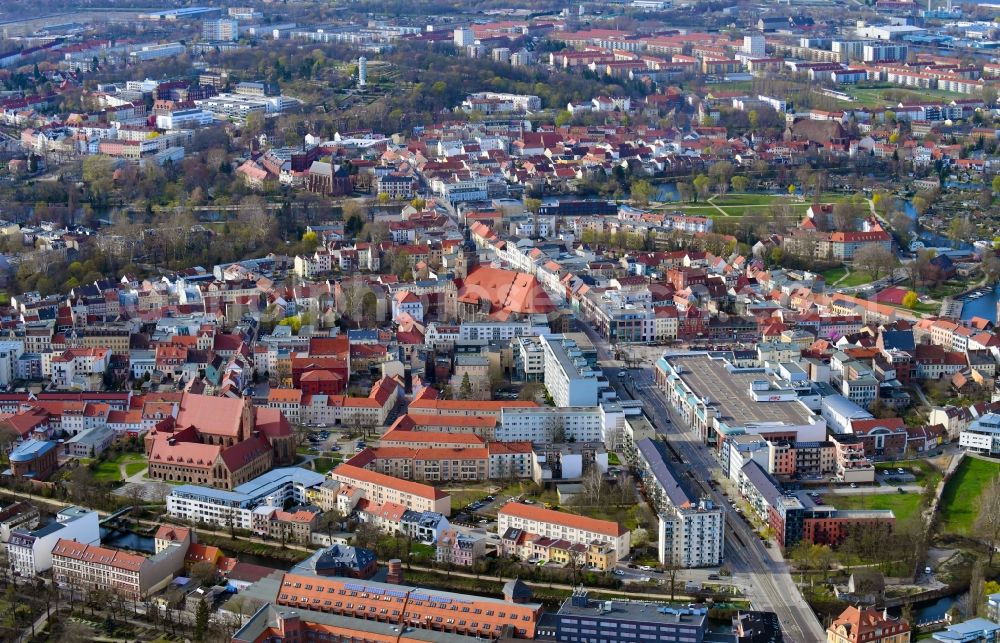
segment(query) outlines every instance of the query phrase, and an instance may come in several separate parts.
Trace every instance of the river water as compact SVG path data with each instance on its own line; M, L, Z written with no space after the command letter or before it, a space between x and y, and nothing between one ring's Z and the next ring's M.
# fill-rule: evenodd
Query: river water
M103 545L149 554L153 554L155 550L154 537L141 535L131 531L113 530L101 528L101 540ZM295 563L281 559L247 553L237 553L223 551L225 555L233 555L241 562L288 571Z

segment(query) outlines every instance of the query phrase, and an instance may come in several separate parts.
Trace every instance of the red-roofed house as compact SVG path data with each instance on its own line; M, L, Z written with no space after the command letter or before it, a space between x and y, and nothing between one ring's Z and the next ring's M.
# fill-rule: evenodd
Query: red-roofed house
M366 500L377 503L393 502L416 511L435 511L449 517L451 510L450 496L439 489L420 483L404 480L348 464L341 464L330 473L330 477L338 482L358 488L362 491Z
M502 535L510 529L516 529L551 538L561 538L571 542L586 545L593 543L606 544L613 548L618 559L622 558L630 552L630 532L615 522L591 518L574 514L511 501L498 511L498 533Z

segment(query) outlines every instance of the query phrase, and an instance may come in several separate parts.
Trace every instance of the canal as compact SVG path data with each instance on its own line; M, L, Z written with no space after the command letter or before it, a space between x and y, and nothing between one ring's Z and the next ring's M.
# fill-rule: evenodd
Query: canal
M101 543L106 546L128 550L150 555L155 553L154 537L142 534L129 530L101 528ZM224 554L234 556L241 562L287 571L297 563L272 557L248 553L235 553L222 550Z

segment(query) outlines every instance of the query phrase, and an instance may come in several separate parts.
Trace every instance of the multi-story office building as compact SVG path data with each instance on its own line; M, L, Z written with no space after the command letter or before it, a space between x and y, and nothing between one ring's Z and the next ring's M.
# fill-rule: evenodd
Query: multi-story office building
M964 448L975 453L993 456L1000 455L1000 414L992 413L987 413L977 418L959 434L959 445Z
M620 643L673 643L679 641L699 643L704 640L708 611L706 607L674 606L668 604L628 600L598 601L590 600L586 589L581 588L574 591L573 596L564 602L557 613L544 615L538 626L538 638L566 643L591 643L596 640Z
M252 511L259 506L283 507L286 503L305 504L310 502L315 491L326 479L324 475L299 467L289 467L272 470L230 491L195 485L176 485L167 497L167 515L193 523L201 523L250 530L252 525Z

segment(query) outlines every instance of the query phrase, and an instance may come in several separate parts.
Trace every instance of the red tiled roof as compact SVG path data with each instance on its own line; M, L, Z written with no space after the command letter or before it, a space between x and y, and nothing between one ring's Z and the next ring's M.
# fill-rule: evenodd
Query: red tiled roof
M60 556L87 563L103 565L132 572L138 572L146 559L142 556L93 545L88 545L71 540L59 539L52 551L53 556Z
M483 266L477 266L466 278L459 293L459 300L470 303L476 303L481 300L491 301L494 313L500 310L523 314L542 313L552 312L556 308L534 275Z
M586 517L561 511L546 509L542 507L515 502L510 502L501 509L499 513L530 520L568 526L583 530L615 537L623 536L627 531L619 524L615 522Z
M344 477L351 480L360 481L390 488L416 496L438 501L449 496L442 491L431 486L401 479L347 464L341 464L333 470L333 474Z
M232 437L238 436L240 430L244 400L236 398L215 397L185 393L181 400L177 418L177 425L181 427L194 426L202 433Z

